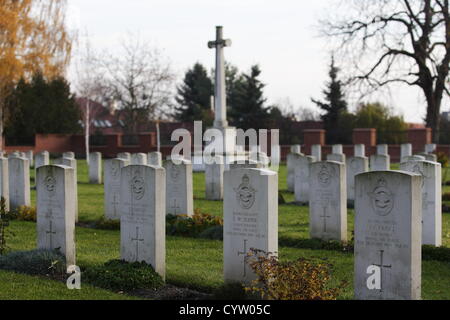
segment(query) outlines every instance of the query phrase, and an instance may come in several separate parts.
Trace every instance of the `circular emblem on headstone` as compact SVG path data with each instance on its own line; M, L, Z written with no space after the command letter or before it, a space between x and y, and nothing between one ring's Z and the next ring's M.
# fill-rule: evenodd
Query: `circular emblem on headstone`
M131 186L133 197L137 200L141 200L143 197L145 193L145 185L144 180L143 178L139 176L135 176L131 181Z
M371 198L373 208L376 214L380 216L385 216L389 215L393 208L394 204L394 196L390 189L387 186L386 180L382 178L378 182L375 188L372 193L368 193Z
M53 196L55 192L56 188L56 181L54 177L52 176L46 176L44 179L44 184L46 189L50 196Z
M172 180L176 181L180 175L180 170L179 166L175 165L173 165L170 174Z
M251 186L249 177L245 174L242 178L242 182L237 189L235 189L237 197L237 200L241 208L246 209L250 209L253 205L255 201L255 196L256 190Z
M332 174L329 167L323 164L318 174L318 180L319 184L323 187L327 187L330 183L331 182Z

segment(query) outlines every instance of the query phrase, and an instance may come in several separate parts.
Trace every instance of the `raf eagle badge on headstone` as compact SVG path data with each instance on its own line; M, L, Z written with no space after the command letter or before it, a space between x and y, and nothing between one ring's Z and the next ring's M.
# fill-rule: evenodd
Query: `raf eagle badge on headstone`
M394 195L390 189L387 186L385 179L381 178L372 193L368 193L372 201L372 205L374 210L377 215L381 216L385 216L389 215L393 208L394 204Z
M245 174L242 178L242 182L237 189L234 189L236 193L238 204L244 209L250 209L253 205L255 201L255 194L257 191L251 186L249 177Z

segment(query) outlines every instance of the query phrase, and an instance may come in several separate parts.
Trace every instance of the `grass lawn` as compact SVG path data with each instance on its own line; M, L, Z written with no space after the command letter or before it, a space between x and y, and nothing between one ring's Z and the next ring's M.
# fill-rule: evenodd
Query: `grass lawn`
M211 292L222 285L222 241L185 238L168 236L166 244L167 283L207 292ZM353 254L335 250L322 250L314 249L314 241L309 240L308 223L308 208L286 204L279 206L279 236L280 240L279 257L285 261L305 257L316 259L324 259L333 265L332 275L335 285L344 280L349 283L339 299L353 299ZM67 290L64 283L42 278L0 271L0 299L128 299L128 296L92 287L82 283L82 290L75 291ZM76 227L77 264L83 269L114 259L119 258L119 243L120 239L118 231L100 230ZM103 185L88 185L87 180L87 167L85 161L78 160L79 222L92 222L103 216ZM450 262L422 261L422 299L450 299ZM11 225L11 230L17 235L8 243L13 250L26 250L36 248L36 236L35 223L14 221ZM204 173L194 173L194 187L195 207L206 213L223 216L222 202L204 200ZM294 200L292 194L286 191L286 167L281 165L279 175L280 191L288 203ZM444 246L450 247L450 214L443 214L443 236ZM348 210L348 220L349 240L353 229L353 210ZM35 190L32 194L33 205L35 201ZM34 169L31 174L34 181Z

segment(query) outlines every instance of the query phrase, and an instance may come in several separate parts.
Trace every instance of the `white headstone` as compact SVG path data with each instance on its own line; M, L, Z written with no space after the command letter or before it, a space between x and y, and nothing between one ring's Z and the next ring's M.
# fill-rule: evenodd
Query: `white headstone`
M101 184L102 182L102 154L99 152L91 152L89 155L89 183L94 184Z
M3 157L0 157L0 197L3 197L5 200L5 208L8 212L10 207L9 186L9 170L8 159Z
M75 207L75 222L78 222L78 197L77 178L77 162L75 158L62 158L56 160L56 164L69 167L73 169L74 169L75 179L74 178Z
M74 184L75 178L74 169L64 166L52 165L42 166L37 169L37 226L38 248L51 250L58 249L65 255L66 259L67 265L75 265L75 195Z
M310 167L311 163L315 162L314 157L310 156L300 156L295 162L295 201L302 203L308 203L310 194L309 178L310 174Z
M132 165L121 168L121 174L120 197L121 206L120 220L121 230L121 259L130 262L140 262L144 261L152 266L157 273L164 279L165 277L165 219L165 170L161 167L155 167L144 165Z
M400 156L401 162L407 161L408 160L403 160L407 157L412 156L412 145L409 143L405 144L402 144L401 147L401 154Z
M311 154L316 160L317 161L321 161L322 159L322 149L321 145L312 145L311 150Z
M278 251L278 176L276 172L263 169L233 169L224 173L224 230L223 234L224 256L224 278L226 282L238 282L248 284L257 277L248 265L248 254L252 248L260 250L277 255Z
M346 166L346 173L347 195L347 200L351 202L355 200L355 175L369 171L369 163L368 158L364 157L353 157L347 159Z
M193 186L192 165L190 161L186 160L180 160L181 164L176 164L171 160L164 162L164 167L166 170L166 214L193 216Z
M290 193L295 191L295 168L297 160L301 155L297 153L289 153L287 156L287 189Z
M147 160L147 155L144 153L134 153L136 154L132 154L131 157L130 164L133 165L147 165L148 161Z
M379 144L381 145L377 145L377 155L389 155L388 150L388 145L386 144Z
M338 145L333 145L332 148L332 154L343 154L343 146L340 144L336 144Z
M9 187L10 205L10 209L13 210L21 206L30 206L31 202L30 197L30 176L29 161L25 158L14 157L9 159L8 163L9 169Z
M50 160L49 153L46 151L44 151L37 154L36 153L35 160L35 167L36 169L41 166L49 165L50 164Z
M406 156L402 158L402 162L415 161L424 161L427 159L423 156L417 155L413 155L411 156Z
M119 153L117 154L117 158L122 159L129 161L131 161L131 154L127 152L123 152L125 153Z
M338 162L325 161L327 162L320 162L312 163L310 167L310 191L309 214L309 223L310 237L325 240L335 240L345 242L347 241L347 207L346 196L345 173L345 164Z
M432 153L435 153L437 149L437 145L435 144L427 144L426 143L424 152L428 154Z
M104 177L104 203L105 217L112 220L116 219L120 219L120 181L121 169L129 164L128 160L116 158L116 159L105 160Z
M436 162L424 161L411 161L400 164L400 170L411 172L422 176L422 244L428 245L441 246L442 244L442 181L441 164Z
M223 185L224 163L223 157L217 156L216 159L218 161L210 161L214 163L204 165L206 169L205 172L205 182L206 186L205 190L206 194L206 200L223 200Z
M293 153L301 154L301 145L292 145L290 149L290 152Z
M372 155L370 158L370 170L373 171L383 171L390 170L390 156L388 155L376 154L378 155Z
M395 300L404 299L409 300L420 299L421 295L421 188L421 179L419 175L396 171L386 171L382 172L372 172L361 174L356 177L355 221L355 271L354 280L355 298L361 300Z
M34 163L34 155L33 150L27 150L29 151L25 152L26 157L29 161L30 168L31 167L33 167Z
M363 144L357 144L355 145L354 146L354 156L357 157L365 157L365 145Z
M73 152L65 152L64 154L63 152L62 158L75 159L75 153Z
M332 154L328 154L327 157L327 161L334 161L344 163L346 162L346 155L341 153L340 154L336 154L334 153Z
M279 145L275 146L271 146L271 155L269 161L273 164L280 164L281 162L281 149Z
M152 153L148 153L147 157L148 161L148 165L162 167L162 154L159 152L150 152Z

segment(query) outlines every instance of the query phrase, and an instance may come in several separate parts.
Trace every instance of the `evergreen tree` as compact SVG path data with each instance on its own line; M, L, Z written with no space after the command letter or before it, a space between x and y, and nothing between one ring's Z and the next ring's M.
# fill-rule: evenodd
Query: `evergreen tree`
M81 118L81 114L79 109L76 105L75 98L71 93L69 83L63 78L58 78L48 81L44 78L42 74L35 74L29 84L26 80L21 79L13 92L7 100L8 113L7 122L5 133L9 139L13 139L18 142L32 140L37 133L46 134L54 133L67 134L77 133L81 129L79 122Z
M228 103L230 107L230 111L229 113L232 124L237 127L246 130L251 128L258 129L263 128L268 117L269 113L269 108L264 106L266 101L263 95L263 90L265 86L258 78L260 76L261 72L258 65L252 66L249 74L242 74L234 80L229 93L229 99Z
M342 123L343 114L347 113L347 103L344 99L341 81L338 78L339 69L335 65L334 58L332 58L329 74L331 80L326 84L327 88L323 92L325 98L325 102L313 99L312 100L317 106L325 112L321 117L324 124L324 127L327 133L327 144L342 143L346 143L349 138L345 132L340 127L346 125Z
M196 63L193 67L186 72L182 85L177 88L177 92L178 94L176 98L178 105L175 109L175 118L179 121L185 122L200 121L204 121L208 125L212 125L213 118L213 114L211 111L211 97L213 94L213 85L211 80L207 73L206 69L199 63Z

